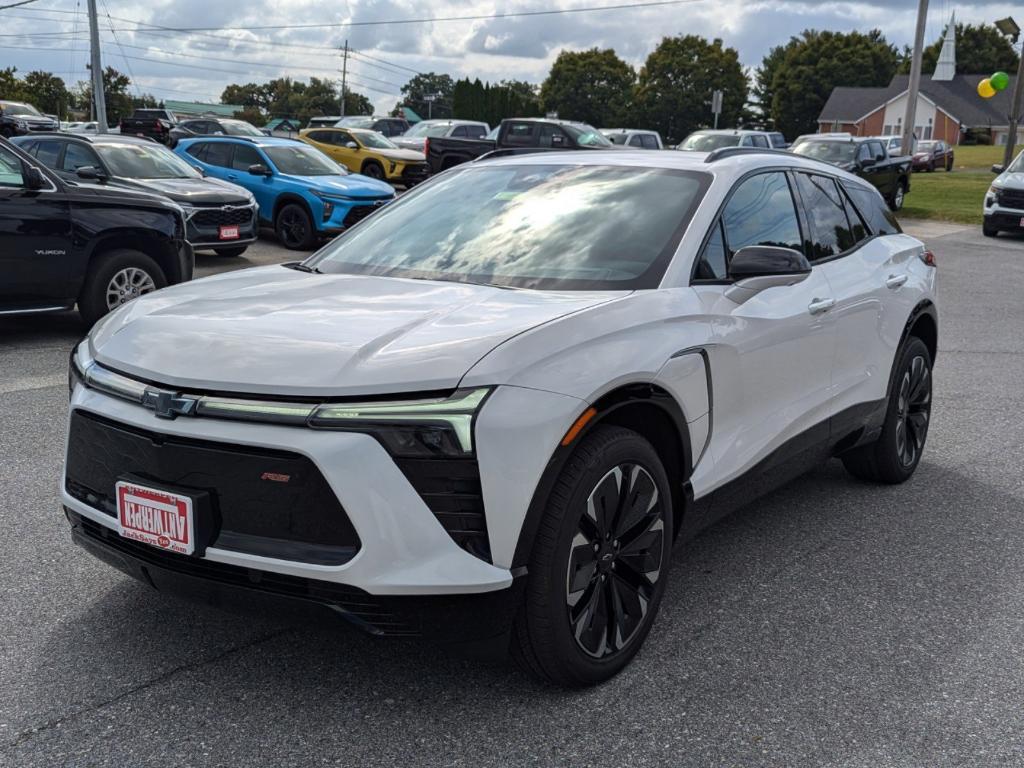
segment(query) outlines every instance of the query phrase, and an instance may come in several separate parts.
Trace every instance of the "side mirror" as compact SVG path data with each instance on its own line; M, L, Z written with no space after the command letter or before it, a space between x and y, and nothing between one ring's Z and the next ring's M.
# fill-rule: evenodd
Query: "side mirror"
M193 166L194 170L196 170L203 178L207 177L207 174L205 170L200 166L196 165L197 166Z
M348 141L343 145L347 148L353 150L358 150L359 146L356 142L352 141Z
M875 166L876 162L874 158L866 158L858 161L858 164L861 169L865 169Z
M262 164L256 164L249 166L248 171L249 174L260 176L269 176L273 174L268 167Z
M107 180L108 176L99 169L92 166L84 166L76 169L76 175L80 178L86 180L98 181L102 182Z
M738 304L742 304L760 292L772 287L790 286L802 282L810 275L812 267L804 254L792 249L782 247L757 245L742 248L733 255L729 265L729 276L734 282L725 292L725 296Z
M1004 165L1000 164L993 164L991 167L991 172L995 174L999 174L1003 173L1005 169Z
M23 184L29 190L36 190L43 189L46 185L45 178L42 173L36 166L26 165L23 168Z

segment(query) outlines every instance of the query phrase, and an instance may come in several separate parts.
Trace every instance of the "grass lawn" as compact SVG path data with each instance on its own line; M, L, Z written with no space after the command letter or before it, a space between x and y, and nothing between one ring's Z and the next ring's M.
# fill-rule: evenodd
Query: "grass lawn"
M996 163L1002 163L1004 148L995 146L966 146L955 148L955 165L954 172L914 173L911 179L911 189L905 200L901 215L911 218L936 219L978 225L982 223L982 205L985 194L995 177L989 168Z

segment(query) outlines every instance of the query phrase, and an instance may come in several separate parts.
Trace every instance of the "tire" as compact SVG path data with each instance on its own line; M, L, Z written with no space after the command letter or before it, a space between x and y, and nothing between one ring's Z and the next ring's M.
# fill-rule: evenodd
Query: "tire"
M214 248L213 250L216 255L222 257L237 257L242 255L248 248L247 244L242 246Z
M280 242L289 250L312 250L316 245L318 238L311 216L303 205L296 203L288 203L281 208L275 217L274 228Z
M618 427L598 425L581 442L567 462L550 495L531 553L524 599L513 628L511 655L523 669L543 681L574 688L596 684L613 677L634 658L654 622L665 587L672 549L672 507L669 482L662 463L651 444L636 432ZM620 509L598 521L587 509L609 509L599 501L603 498L616 508L625 501L633 501L632 513L622 518ZM620 495L624 482L637 492Z
M982 232L985 237L989 237L994 238L998 236L1000 230L997 228L989 225L987 222L983 221Z
M952 172L954 165L954 161L951 157L946 163L945 168L946 173Z
M926 442L932 402L931 378L931 356L926 345L919 338L910 336L897 357L883 430L877 441L850 451L842 456L843 465L853 476L865 481L888 484L903 483L912 476L920 460Z
M90 327L108 312L140 295L152 292L167 285L167 280L162 270L151 257L139 251L128 249L119 249L94 257L78 299L79 313Z
M898 181L896 189L889 199L889 206L892 211L898 211L902 209L905 195L906 193L906 183L903 181Z
M385 180L385 173L383 168L377 161L368 161L361 167L361 174L374 179Z
M927 172L931 173L935 171L936 169L935 163L936 162L932 161L927 168Z

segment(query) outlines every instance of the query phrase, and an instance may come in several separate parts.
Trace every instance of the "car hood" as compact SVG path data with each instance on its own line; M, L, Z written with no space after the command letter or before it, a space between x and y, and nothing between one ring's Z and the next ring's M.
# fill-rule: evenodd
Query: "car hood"
M413 149L406 149L392 149L376 150L377 153L388 159L407 163L412 162L423 162L425 158L424 154L420 151L416 151Z
M391 141L402 149L413 150L422 153L425 146L425 138L407 137L392 137Z
M618 293L560 293L506 289L477 285L379 277L306 273L278 265L229 273L181 284L135 300L101 322L90 336L91 350L98 362L129 375L183 389L284 396L343 397L453 389L481 358L505 341L527 330L623 295Z
M1024 189L1024 173L1020 172L1004 172L994 180L993 185L998 188Z
M25 115L9 115L12 119L22 121L32 126L56 126L60 124L50 118Z
M288 178L320 193L354 198L373 199L388 199L394 196L394 190L388 183L357 174L331 176L309 176L287 175Z
M121 186L153 192L163 195L178 203L188 205L205 205L228 204L247 205L250 201L250 195L240 187L225 181L209 178L137 179L119 177L115 180Z

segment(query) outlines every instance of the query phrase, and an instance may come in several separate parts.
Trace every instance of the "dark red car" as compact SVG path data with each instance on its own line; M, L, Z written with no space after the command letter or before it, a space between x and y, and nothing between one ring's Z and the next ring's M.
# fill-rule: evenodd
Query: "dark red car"
M943 168L948 172L952 170L954 162L954 150L947 142L939 140L918 141L913 157L913 170L919 170L934 171L938 168Z

